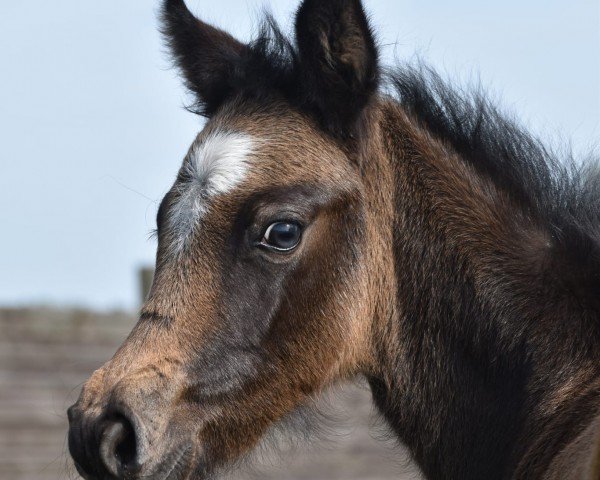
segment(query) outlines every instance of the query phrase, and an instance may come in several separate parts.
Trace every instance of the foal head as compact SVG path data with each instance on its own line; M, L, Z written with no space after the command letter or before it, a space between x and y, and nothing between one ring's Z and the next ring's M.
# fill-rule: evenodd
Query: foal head
M69 444L78 469L85 478L203 478L248 452L269 429L308 401L312 395L334 380L364 370L369 363L370 328L374 310L367 261L371 231L358 160L378 82L377 52L360 0L305 0L297 14L295 44L288 43L272 28L253 44L244 44L193 17L182 0L166 0L164 7L164 30L177 63L208 122L190 148L174 184L161 203L157 216L158 248L155 279L137 325L111 361L93 374L69 414L71 424Z

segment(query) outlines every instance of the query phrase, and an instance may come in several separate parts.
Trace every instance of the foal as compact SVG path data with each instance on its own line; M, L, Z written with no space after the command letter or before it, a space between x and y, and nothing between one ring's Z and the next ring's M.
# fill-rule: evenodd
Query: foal
M155 281L136 327L113 358L90 378L70 412L69 446L79 472L87 479L206 479L248 453L266 433L331 383L359 375L367 377L378 409L429 479L598 479L600 458L600 175L597 167L575 169L563 166L547 150L481 98L464 99L430 72L404 68L391 75L388 94L382 87L377 48L360 0L304 0L297 13L294 40L288 40L271 23L254 43L244 44L193 17L182 0L164 1L164 32L185 80L197 101L195 109L210 119L189 150L175 182L157 212L158 250Z

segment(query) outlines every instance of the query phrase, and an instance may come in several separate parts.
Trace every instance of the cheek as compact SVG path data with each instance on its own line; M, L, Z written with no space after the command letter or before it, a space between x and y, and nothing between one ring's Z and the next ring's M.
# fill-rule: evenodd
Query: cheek
M354 288L361 282L360 251L361 230L358 217L339 213L332 211L320 216L306 240L305 249L287 285L293 288L292 294L287 293L286 298L291 299L281 306L286 310L280 311L281 329L279 335L295 335L299 343L315 345L323 350L319 355L329 356L327 351L335 356L339 347L346 341L350 327L350 313L360 301L360 293Z
M258 254L232 255L223 260L221 278L212 334L204 341L189 375L195 379L195 388L201 394L212 394L230 392L239 388L248 380L259 376L288 355L299 358L326 358L329 365L344 338L344 329L347 322L346 303L349 296L344 291L355 266L354 246L344 230L358 231L339 216L324 214L318 218L304 234L300 250L285 263L274 264ZM327 345L324 339L336 344Z
M235 339L250 347L258 347L268 330L285 294L285 286L286 280L292 267L287 265L271 265L257 255L253 258L237 261L227 269L228 274L225 275L222 307L224 327L231 332Z
M237 262L233 261L224 267L223 279L213 331L199 352L190 373L190 377L196 379L194 387L198 393L202 395L224 393L240 388L245 381L258 375L269 361L269 357L264 350L264 340L267 336L284 294L283 289L285 274L277 269L270 269L266 266L251 260Z

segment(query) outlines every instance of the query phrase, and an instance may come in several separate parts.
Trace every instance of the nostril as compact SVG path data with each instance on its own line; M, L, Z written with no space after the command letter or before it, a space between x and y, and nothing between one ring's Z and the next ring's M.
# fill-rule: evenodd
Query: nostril
M100 457L105 467L112 476L117 477L121 477L137 468L137 445L135 433L133 426L125 417L118 417L107 422L102 434L100 445Z

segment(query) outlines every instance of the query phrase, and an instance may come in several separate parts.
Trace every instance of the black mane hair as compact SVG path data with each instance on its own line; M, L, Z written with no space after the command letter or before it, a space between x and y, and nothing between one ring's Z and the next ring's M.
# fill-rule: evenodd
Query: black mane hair
M600 220L600 209L596 208L600 199L600 171L593 165L578 165L569 153L562 158L521 126L516 120L505 114L478 88L465 92L444 81L432 68L422 65L399 66L390 73L389 79L397 94L399 102L431 133L471 163L479 172L488 176L534 212L550 212L554 215L563 216L568 213L576 223L597 225Z
M453 87L442 79L433 69L422 64L396 67L389 75L389 82L402 106L420 125L467 161L479 172L508 194L522 210L541 226L550 232L553 242L551 251L558 260L554 274L560 277L588 305L592 305L600 312L600 164L592 159L586 163L579 163L569 154L563 156L544 146L541 141L519 125L517 121L499 110L480 89L465 92Z
M298 53L296 47L282 30L278 23L269 12L265 12L257 33L247 46L241 63L237 65L237 72L236 83L232 85L233 89L242 96L251 98L258 101L269 98L275 90L289 100L298 97L295 66L298 62ZM207 114L201 110L207 107L206 103L199 100L196 103L196 113Z

